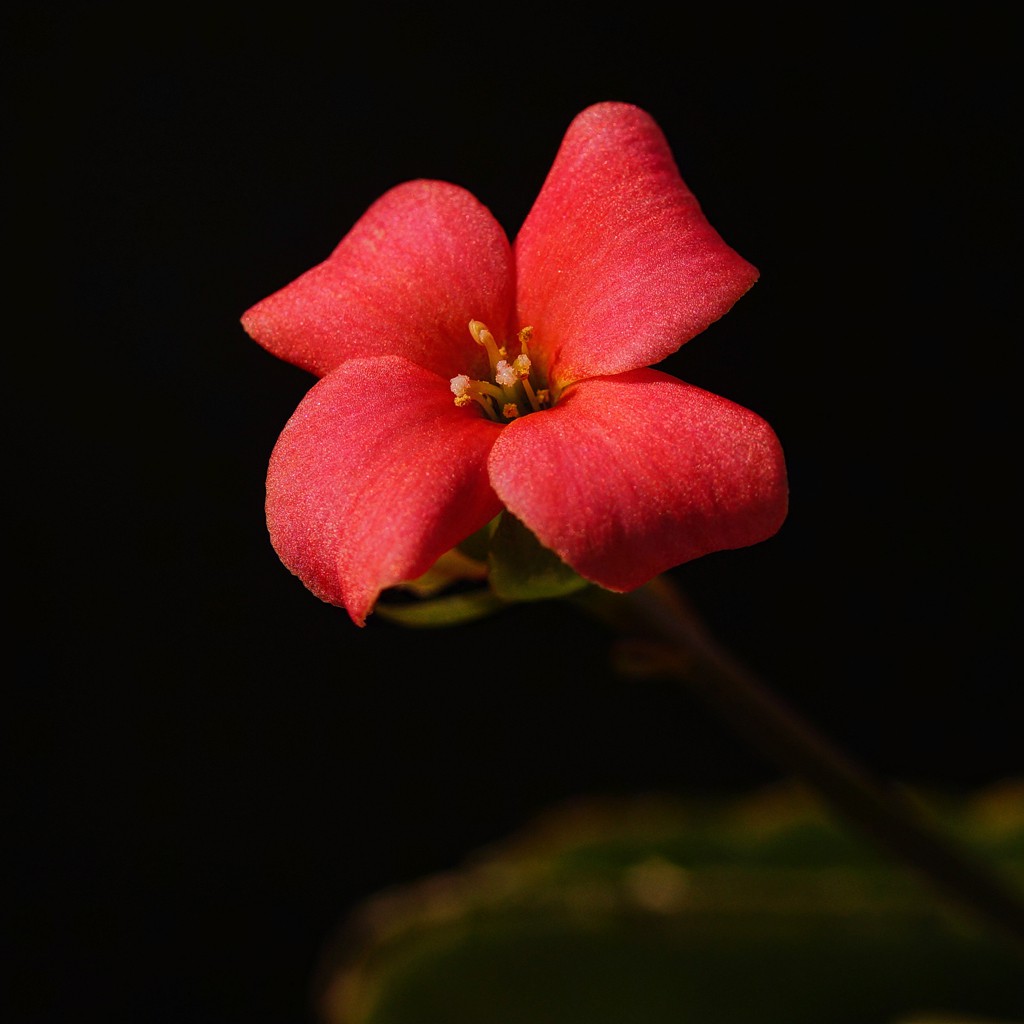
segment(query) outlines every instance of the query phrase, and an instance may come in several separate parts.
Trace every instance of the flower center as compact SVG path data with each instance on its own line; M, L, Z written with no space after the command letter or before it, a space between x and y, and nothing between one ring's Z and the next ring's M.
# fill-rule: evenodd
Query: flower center
M476 343L487 351L491 375L491 380L474 380L464 373L452 378L450 383L456 405L462 407L476 401L489 418L500 423L506 423L523 415L546 408L551 404L550 394L533 365L527 349L533 328L524 326L517 334L520 351L510 362L506 347L498 344L484 323L471 319L469 330Z

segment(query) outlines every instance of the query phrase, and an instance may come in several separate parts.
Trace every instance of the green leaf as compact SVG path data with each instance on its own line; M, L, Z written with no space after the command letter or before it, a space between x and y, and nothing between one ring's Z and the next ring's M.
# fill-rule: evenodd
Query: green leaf
M501 516L491 541L489 556L489 575L491 587L497 595L509 601L529 601L563 597L587 587L589 583L578 575L553 552L542 546L533 533L506 511Z

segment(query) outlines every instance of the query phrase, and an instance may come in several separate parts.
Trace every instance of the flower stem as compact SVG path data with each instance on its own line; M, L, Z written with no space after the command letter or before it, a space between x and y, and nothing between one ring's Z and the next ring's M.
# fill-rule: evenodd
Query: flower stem
M888 853L895 856L978 921L1002 933L1024 953L1024 896L925 820L917 806L895 786L877 778L838 749L716 641L683 596L664 575L626 596L590 588L575 599L577 603L615 628L626 640L641 644L633 653L648 658L649 669L682 681L762 753L811 787L825 802Z

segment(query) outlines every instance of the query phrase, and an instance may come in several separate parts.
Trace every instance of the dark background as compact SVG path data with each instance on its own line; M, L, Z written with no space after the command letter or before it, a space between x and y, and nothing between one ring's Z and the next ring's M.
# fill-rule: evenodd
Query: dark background
M575 113L602 99L634 101L657 118L711 223L763 276L732 311L669 362L673 373L755 409L773 424L788 453L792 511L779 536L754 548L710 556L673 572L722 640L844 748L881 774L942 792L962 793L1021 772L1017 578L1019 452L1012 442L1020 333L1009 307L1018 287L1009 26L990 9L920 19L829 8L827 15L688 11L670 25L635 5L605 16L477 7L467 14L389 4L379 14L146 10L100 5L7 13L9 285L5 308L8 560L13 567L9 734L14 1021L262 1022L311 1020L306 990L320 947L353 905L383 887L449 868L565 797L653 790L728 796L776 778L778 771L687 695L663 684L622 683L607 667L608 636L566 605L529 606L460 630L413 633L372 618L364 630L313 597L277 562L261 514L265 465L278 432L313 379L263 352L238 326L242 311L325 256L372 201L401 180L433 176L469 187L514 236Z

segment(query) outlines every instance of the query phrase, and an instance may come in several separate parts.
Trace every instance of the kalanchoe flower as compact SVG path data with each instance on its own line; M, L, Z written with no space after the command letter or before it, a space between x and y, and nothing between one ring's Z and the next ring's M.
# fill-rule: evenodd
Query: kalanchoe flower
M769 425L745 408L651 368L725 313L757 279L757 271L720 239L682 179L664 137L652 117L630 104L601 102L576 116L513 247L488 209L460 186L422 179L393 187L370 207L326 260L244 313L245 330L270 352L320 377L288 421L272 453L267 482L267 517L271 540L282 561L320 599L341 606L361 626L385 589L419 578L443 555L506 510L581 578L618 593L633 590L667 569L708 553L757 543L776 533L787 512L787 483L782 450Z

